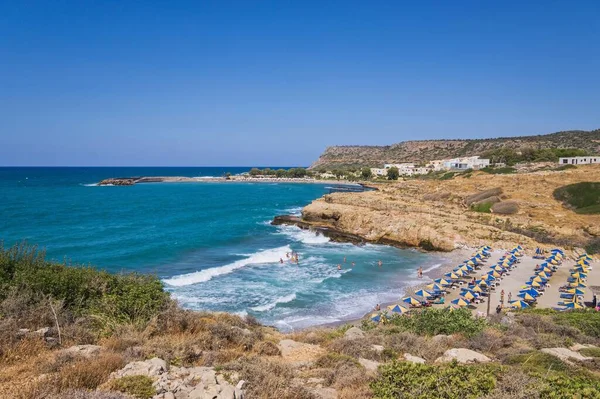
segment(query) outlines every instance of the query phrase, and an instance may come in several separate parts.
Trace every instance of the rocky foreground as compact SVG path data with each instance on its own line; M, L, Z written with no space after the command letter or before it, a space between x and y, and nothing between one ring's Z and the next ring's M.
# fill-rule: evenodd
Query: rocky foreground
M540 246L584 247L600 237L600 215L580 215L567 208L553 197L553 190L565 185L585 181L600 181L600 165L591 165L575 169L513 174L491 174L476 172L448 180L409 180L379 185L379 191L356 193L334 193L314 201L304 208L300 219L281 217L275 219L274 224L294 224L307 229L314 229L341 240L380 243L409 247L417 247L427 250L451 251L462 246L475 246L493 243L494 247L507 248L520 244L530 248ZM489 204L492 208L478 213L477 205Z

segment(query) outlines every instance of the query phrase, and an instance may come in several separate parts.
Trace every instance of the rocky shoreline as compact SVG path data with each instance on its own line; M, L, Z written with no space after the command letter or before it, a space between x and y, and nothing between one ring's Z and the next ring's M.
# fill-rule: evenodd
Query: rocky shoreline
M257 177L240 176L222 177L196 177L174 176L145 176L143 177L117 177L104 179L97 183L97 186L131 186L143 183L209 183L213 182L224 183L240 182L255 183L300 183L331 184L349 186L363 187L363 185L346 181L334 180L322 180L310 178L279 178Z

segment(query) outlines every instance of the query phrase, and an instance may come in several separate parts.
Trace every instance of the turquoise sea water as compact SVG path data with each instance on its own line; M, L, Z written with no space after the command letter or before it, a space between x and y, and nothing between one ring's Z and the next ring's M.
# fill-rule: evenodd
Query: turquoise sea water
M301 208L327 192L325 184L245 183L154 183L123 187L100 187L93 184L105 178L129 176L221 176L224 172L241 173L249 168L0 168L0 238L6 246L24 240L45 249L50 258L71 263L90 264L115 272L124 270L155 273L164 281L167 288L185 307L254 315L265 323L287 330L360 317L377 303L392 301L402 295L404 287L415 282L418 265L429 269L441 263L439 257L384 246L368 245L360 247L330 242L325 238L294 227L269 225L272 218L279 214L299 213ZM285 254L292 251L300 253L299 266L288 262ZM382 260L383 266L377 267L378 260Z

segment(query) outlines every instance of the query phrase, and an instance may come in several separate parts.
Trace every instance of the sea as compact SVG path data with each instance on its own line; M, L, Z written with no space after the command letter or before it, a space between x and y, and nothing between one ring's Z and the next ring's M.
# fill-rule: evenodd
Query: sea
M234 174L246 172L251 168L229 167L73 167L65 168L43 167L0 167L0 239L5 247L24 242L44 250L49 259L73 265L91 265L112 272L135 272L156 274L183 307L198 310L223 311L254 316L263 323L288 331L360 318L377 304L396 301L404 294L406 287L419 283L415 272L420 265L426 272L441 266L444 260L438 255L380 245L356 245L330 242L328 238L291 226L273 226L269 224L276 215L289 214L299 215L303 207L328 192L328 184L300 183L237 183L216 181L185 183L145 183L132 186L96 186L100 180L111 177L156 176L220 177L228 172ZM292 263L287 255L293 252L300 254L298 264Z

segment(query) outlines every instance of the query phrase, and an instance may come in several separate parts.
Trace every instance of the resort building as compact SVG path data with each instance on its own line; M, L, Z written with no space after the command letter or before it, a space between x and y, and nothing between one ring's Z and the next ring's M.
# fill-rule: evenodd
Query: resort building
M566 157L563 157L559 158L559 164L568 164L572 165L589 164L593 164L600 163L600 155L593 155L591 156Z
M490 159L483 159L478 156L471 156L473 157L456 158L444 161L443 165L444 169L449 170L460 170L475 169L479 169L490 166Z
M372 175L376 177L385 176L387 176L387 169L375 168L370 168L371 170Z

